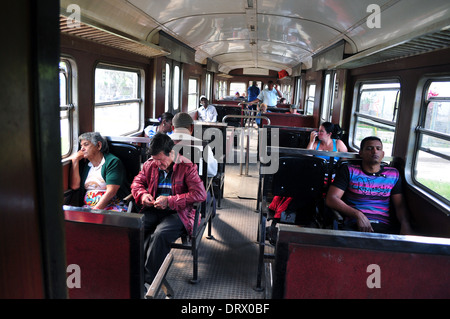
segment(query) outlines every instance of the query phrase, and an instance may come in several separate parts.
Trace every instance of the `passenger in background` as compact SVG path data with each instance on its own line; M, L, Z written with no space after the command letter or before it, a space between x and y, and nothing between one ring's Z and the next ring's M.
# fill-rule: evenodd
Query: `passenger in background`
M251 86L249 87L247 91L248 93L248 100L246 101L250 102L257 99L257 98L260 93L260 89L257 85L257 81L253 81ZM256 110L256 105L249 103L247 104L249 110ZM254 115L254 113L249 114L252 115Z
M173 114L169 112L165 112L158 118L159 122L159 126L151 125L147 126L144 130L145 136L146 137L152 138L157 132L160 132L165 133L169 135L172 133L172 120L174 116Z
M310 141L306 149L339 152L349 152L346 146L339 138L339 134L340 136L342 130L338 124L333 124L329 122L324 122L319 128L319 132L313 131L310 135ZM328 160L331 159L327 156L319 156ZM335 157L334 160L336 163L339 159L339 157Z
M258 95L260 94L260 90L258 86L256 81L253 81L251 86L248 88L248 102L250 102L257 99Z
M170 137L176 144L180 142L199 142L200 144L196 146L202 153L204 157L207 164L207 176L210 178L216 177L218 169L218 164L217 160L214 156L211 147L207 145L205 149L203 149L201 140L193 136L192 135L194 129L193 120L191 116L188 113L180 112L175 115L173 122L173 133ZM216 200L214 196L211 192L208 192L207 197L208 203L211 197L212 198L213 204L213 210L212 215L215 216L216 212ZM202 171L203 167L203 162L201 159L200 162L196 163L199 167L199 175L201 176ZM188 160L195 161L194 157Z
M119 211L127 211L126 207L120 201L131 192L127 184L125 170L121 161L114 155L108 152L108 145L106 140L97 132L88 132L80 135L79 140L81 145L81 149L71 157L72 165L72 169L70 181L71 188L74 190L80 189L83 196L83 207L95 209L99 209ZM84 158L90 162L86 165L79 165Z
M270 113L271 112L266 109L268 108L267 105L264 103L263 103L257 106L257 116L261 116L268 112ZM256 118L258 119L254 119L259 128L260 127L262 126L262 119Z
M249 102L250 103L255 103L260 102L265 104L269 107L276 107L278 102L278 97L282 98L283 96L282 94L278 89L276 84L275 86L273 81L269 81L268 84L268 88L261 91L257 98L256 99Z
M285 99L284 97L280 99L279 104L288 104L286 98Z
M175 153L173 149L174 143L170 137L160 132L151 139L149 153L152 157L143 164L143 168L134 179L131 188L132 194L138 204L143 206L140 212L144 214L144 246L146 259L145 264L145 273L144 278L146 283L151 284L170 249L171 244L186 231L191 237L192 233L195 215L194 203L203 202L207 196L203 183L198 174L197 166L182 156Z
M201 104L201 105L197 111L198 113L198 119L199 121L208 122L217 122L217 118L218 114L217 111L213 105L209 104L208 103L208 99L204 96L202 96L200 100Z
M326 205L345 215L345 230L358 230L364 232L399 233L392 224L396 216L400 224L400 234L412 234L408 213L404 201L401 188L401 178L397 169L381 165L384 155L382 140L373 136L362 139L359 154L363 161L356 165L351 164L343 165L336 175L335 179L326 196ZM391 201L395 209L395 215L390 209Z
M298 106L294 104L293 103L290 107L290 111L285 113L289 114L293 114L300 115L302 114L298 113Z
M173 122L173 134L169 136L176 143L180 141L188 141L201 142L203 141L193 136L192 135L194 127L192 117L188 113L182 112L178 112L174 117ZM208 145L206 149L205 159L208 164L208 168L207 171L208 177L213 177L217 175L218 164L216 159L211 149ZM202 171L200 166L200 172Z

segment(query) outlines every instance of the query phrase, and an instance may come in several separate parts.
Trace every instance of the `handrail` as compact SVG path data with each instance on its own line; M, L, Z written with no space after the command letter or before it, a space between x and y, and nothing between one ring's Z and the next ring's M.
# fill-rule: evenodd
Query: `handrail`
M225 121L229 118L253 119L263 119L267 121L269 126L271 122L269 118L265 116L242 115L227 115L223 117L222 122L225 123ZM249 168L249 152L250 138L248 134L247 135L246 155L245 158L246 174L244 175L248 176ZM241 159L240 164L240 175L242 175L242 172L243 164ZM243 143L241 143L241 147L240 154L244 153L243 152Z
M141 137L119 136L105 136L105 138L109 141L116 142L135 143L149 143L151 142L151 138L145 137Z
M337 157L351 159L360 159L359 153L353 152L337 152L318 150L314 150L298 148L290 148L284 147L268 146L268 151L278 153L290 154L295 155L309 155L318 156ZM394 157L384 157L382 161L391 162L394 160Z

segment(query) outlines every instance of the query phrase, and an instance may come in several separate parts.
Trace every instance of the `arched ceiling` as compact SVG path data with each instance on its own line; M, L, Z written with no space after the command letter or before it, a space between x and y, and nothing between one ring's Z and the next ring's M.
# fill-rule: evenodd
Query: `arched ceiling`
M263 0L85 0L61 0L61 13L67 16L72 14L65 9L72 4L77 4L81 10L81 21L142 43L155 44L155 35L161 30L194 49L196 62L205 64L208 57L219 64L219 70L225 73L238 68L258 68L278 71L282 69L290 70L301 63L308 69L312 64L312 57L330 46L339 42L345 41L345 53L349 55L358 54L387 42L394 46L396 39L403 41L431 32L439 31L450 26L450 2L446 0ZM375 18L370 6L375 4L380 8L379 25L374 25Z

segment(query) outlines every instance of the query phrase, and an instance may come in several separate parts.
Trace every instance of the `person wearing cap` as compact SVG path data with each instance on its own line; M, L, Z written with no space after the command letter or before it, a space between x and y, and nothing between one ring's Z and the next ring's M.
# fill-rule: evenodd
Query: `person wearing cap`
M283 96L276 84L275 86L273 81L269 81L268 84L268 88L261 91L257 98L255 100L248 102L253 104L254 103L261 102L265 104L269 107L276 107L277 105L278 97L282 98Z
M198 120L204 122L217 122L217 116L218 114L216 109L213 105L209 104L208 103L208 99L204 96L202 96L200 100L201 104L197 111L198 113Z
M173 117L172 124L173 134L170 136L175 143L182 141L192 141L201 143L203 141L193 136L192 135L194 127L192 117L187 113L183 112L179 112ZM208 145L205 150L207 151L206 158L206 162L208 163L208 167L207 171L208 177L212 177L216 176L218 168L218 163L211 149ZM201 147L200 145L195 147ZM201 173L201 166L200 171Z

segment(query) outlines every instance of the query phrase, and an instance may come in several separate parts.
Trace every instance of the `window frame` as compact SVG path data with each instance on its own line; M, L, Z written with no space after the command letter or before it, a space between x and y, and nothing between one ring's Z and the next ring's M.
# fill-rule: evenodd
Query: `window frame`
M304 114L305 115L313 116L314 115L315 95L317 88L316 82L312 81L306 83L305 97ZM312 112L313 113L309 114L309 109L310 101L312 104ZM314 92L312 96L311 96L310 91L312 86L314 86ZM309 98L312 97L312 100Z
M61 156L63 160L67 158L77 151L79 130L78 103L78 84L76 80L77 78L77 65L75 61L72 57L64 55L60 56L59 63L63 62L66 63L68 69L68 73L66 76L66 105L60 105L60 126L61 126L61 112L67 112L68 123L69 127L69 149L67 153L63 154L61 148ZM61 73L61 69L59 67L59 73ZM62 133L60 128L60 135Z
M334 105L335 95L335 87L337 79L337 72L334 70L325 72L324 81L322 102L320 114L320 119L321 123L327 122L331 122Z
M187 111L189 112L197 110L199 105L199 96L200 80L198 77L194 77L190 76L188 80L188 105L188 109ZM190 93L190 82L191 80L195 80L196 82L196 92ZM189 103L191 94L192 95L195 96L196 100L195 105L192 105Z
M93 118L94 130L98 131L98 128L95 127L95 113L97 108L100 107L101 108L109 106L115 106L125 104L138 103L139 107L139 121L138 119L139 125L135 130L119 134L121 136L129 136L142 131L143 130L144 116L144 107L145 93L144 89L145 85L145 72L142 68L135 66L129 66L125 65L115 64L104 62L98 62L93 69L94 75L93 91L94 97ZM135 73L137 74L137 97L135 98L119 100L115 100L104 102L96 102L96 76L95 76L97 69L104 69L108 70ZM104 135L110 135L104 133L100 132Z
M300 109L304 111L302 112L306 111L303 109L305 109L304 105L301 105L302 87L302 80L301 76L295 78L295 97L293 103L296 105L300 106Z
M239 92L240 96L244 95L241 93L245 93L245 95L247 94L248 86L248 84L244 81L231 81L229 85L229 95L230 97L234 97L236 92ZM239 87L245 87L243 88L245 89L236 91L237 89L233 87L233 90L232 87L233 85L237 85Z
M401 80L397 77L393 77L391 78L372 80L369 79L359 80L355 83L354 90L354 94L352 110L352 117L349 129L349 136L350 138L349 143L352 148L359 150L360 148L359 143L355 143L357 130L358 118L364 119L367 121L372 121L380 125L380 128L388 127L394 131L394 138L392 144L393 148L391 154L386 153L386 157L391 157L396 143L397 136L396 132L398 127L399 118L398 117L400 107L402 99L402 85ZM390 121L366 114L360 113L359 108L361 100L362 90L363 85L374 85L393 84L398 82L399 86L398 90L399 94L396 99L397 103L394 109L394 114L395 121ZM383 89L372 89L368 91L387 91Z
M173 75L172 96L172 112L177 112L181 111L181 103L182 77L182 66L179 64L174 64L173 69ZM176 78L177 73L176 71L178 68L178 78Z
M450 103L450 97L427 97L428 92L432 83L437 82L450 82L450 75L443 75L441 76L428 76L419 81L419 87L421 91L420 102L417 119L412 122L417 123L412 133L414 137L413 139L414 143L412 149L409 153L411 155L410 166L409 164L410 170L407 175L407 178L410 179L414 187L418 189L435 203L438 203L439 206L445 207L448 212L450 205L450 201L425 185L417 179L417 167L419 160L419 155L420 151L442 158L442 159L450 161L450 156L423 147L422 144L423 137L426 136L443 140L450 142L450 135L449 135L424 128L427 114L428 105L433 102L443 101ZM447 212L447 216L450 216L450 214Z
M172 68L170 63L166 61L165 65L164 74L164 78L165 84L164 82L165 98L165 112L167 112L171 111L171 102L172 82L173 84L172 75Z

